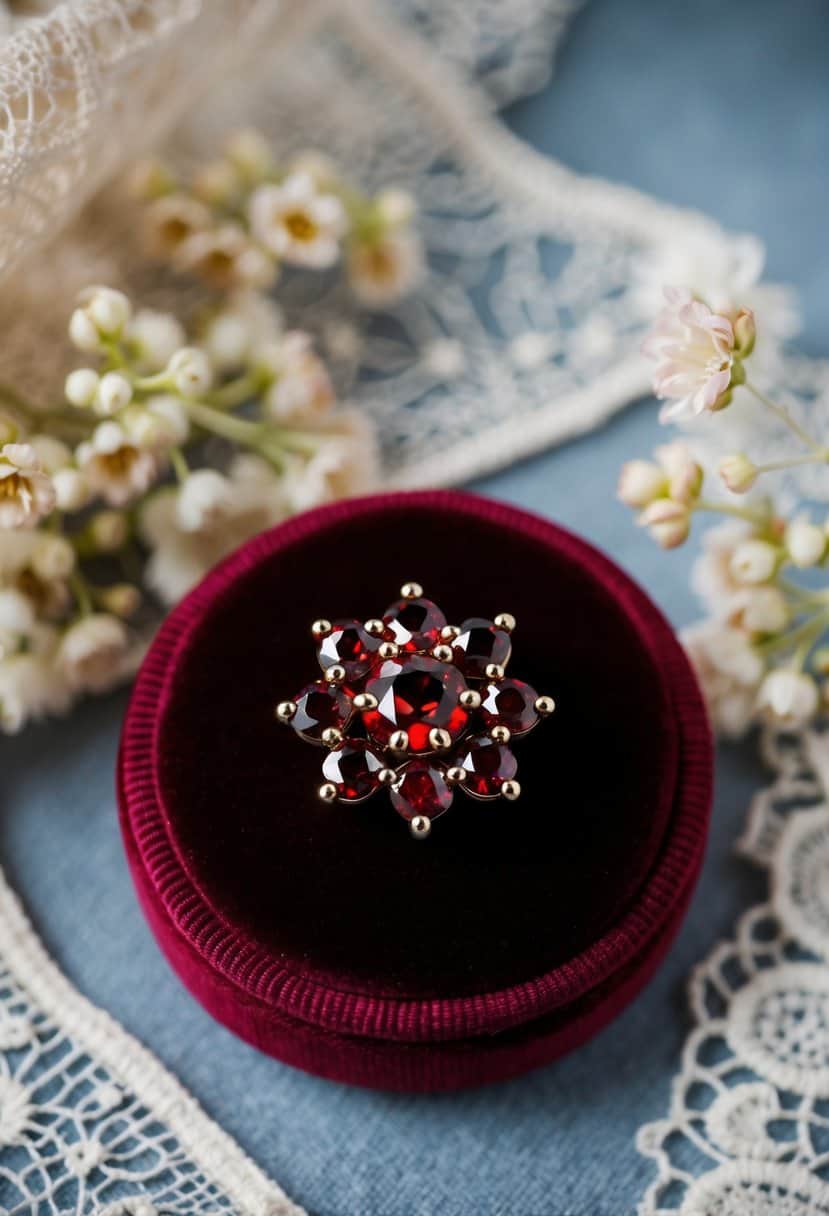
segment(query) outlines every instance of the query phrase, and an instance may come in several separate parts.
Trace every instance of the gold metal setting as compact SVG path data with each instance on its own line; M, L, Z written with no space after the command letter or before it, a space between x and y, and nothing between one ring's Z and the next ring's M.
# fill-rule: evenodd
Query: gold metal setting
M333 627L331 622L323 617L314 621L311 627L312 634L315 639L320 640L331 633Z
M431 822L428 817L421 815L412 817L409 826L412 837L419 840L424 840L430 835L431 829Z
M404 583L400 590L401 597L405 599L415 599L423 597L423 588L419 583L413 581Z
M285 723L289 723L294 717L297 710L297 706L295 701L281 701L276 707L275 714L278 720Z

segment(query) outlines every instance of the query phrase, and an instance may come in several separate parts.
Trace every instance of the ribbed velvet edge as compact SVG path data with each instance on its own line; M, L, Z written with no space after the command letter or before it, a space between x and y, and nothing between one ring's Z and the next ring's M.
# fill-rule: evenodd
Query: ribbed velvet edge
M711 740L705 712L691 669L668 624L644 593L602 554L562 529L521 510L454 491L379 496L337 504L303 515L253 540L221 565L168 617L139 675L125 722L119 766L119 801L131 863L148 914L170 959L217 1017L250 1040L286 1059L290 1054L281 1031L268 1047L275 1026L315 1029L296 1064L329 1075L339 1075L334 1069L305 1060L304 1052L321 1052L319 1030L367 1045L367 1039L413 1043L468 1039L534 1023L585 998L597 1010L596 995L611 977L639 973L638 961L649 957L667 935L687 897L689 876L696 875L704 846L711 795ZM583 565L606 588L610 588L659 661L680 728L681 743L676 806L661 853L642 890L616 926L579 955L553 971L505 989L462 998L418 1000L336 991L309 974L297 974L219 919L190 882L167 831L158 798L154 760L156 736L175 673L177 659L211 601L251 567L319 529L356 514L423 504L520 529ZM272 1030L252 1031L248 1022L259 1015ZM406 1081L400 1088L420 1088Z

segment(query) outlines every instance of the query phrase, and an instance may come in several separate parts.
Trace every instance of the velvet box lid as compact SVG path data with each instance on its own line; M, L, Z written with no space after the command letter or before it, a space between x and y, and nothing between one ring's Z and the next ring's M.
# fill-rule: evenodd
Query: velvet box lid
M379 1088L436 1091L501 1079L543 1063L578 1045L615 1016L651 976L679 927L701 864L711 798L712 742L696 682L670 626L640 589L604 556L566 531L525 512L464 493L424 492L371 497L315 510L256 538L223 563L167 618L139 674L125 722L119 765L120 820L138 895L159 943L185 984L216 1018L264 1051L325 1077ZM382 792L359 806L321 804L317 797L321 754L274 721L274 705L315 677L316 660L308 626L318 616L378 616L408 579L418 580L452 620L509 610L518 619L510 670L556 698L559 710L518 745L520 801L480 803L459 795L426 842L414 842Z

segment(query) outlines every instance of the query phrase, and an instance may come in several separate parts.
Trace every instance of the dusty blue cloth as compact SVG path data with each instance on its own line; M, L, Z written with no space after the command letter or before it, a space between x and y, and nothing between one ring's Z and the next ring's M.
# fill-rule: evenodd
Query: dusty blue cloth
M714 826L701 888L672 955L643 997L595 1041L569 1058L523 1079L484 1091L437 1099L383 1096L318 1081L261 1056L214 1023L187 994L162 959L136 904L121 850L113 798L113 769L124 695L85 705L67 720L2 743L3 805L0 857L51 951L78 987L146 1042L257 1161L309 1210L328 1216L628 1216L653 1174L633 1146L638 1125L663 1115L688 1019L682 984L691 966L731 927L739 910L762 893L762 880L729 852L751 793L763 776L751 745L722 751ZM593 0L575 22L550 89L508 114L513 129L580 170L632 183L678 202L699 205L732 226L756 231L769 242L771 272L797 282L807 311L809 349L829 354L829 263L823 258L829 154L829 75L825 70L829 16L819 0L724 6L708 0L668 6L657 0ZM662 557L613 500L617 466L626 457L648 450L658 436L654 405L644 401L598 433L482 482L475 488L548 514L606 548L645 584L678 624L696 612L686 582L690 553Z

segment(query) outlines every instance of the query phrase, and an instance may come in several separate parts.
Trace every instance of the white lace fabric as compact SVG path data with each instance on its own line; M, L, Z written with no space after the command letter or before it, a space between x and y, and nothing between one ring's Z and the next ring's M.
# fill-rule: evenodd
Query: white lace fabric
M642 1127L637 1138L638 1150L655 1161L658 1175L638 1208L641 1216L825 1216L829 1211L829 831L829 738L809 735L768 738L765 753L778 774L773 784L754 798L740 851L769 872L770 900L745 912L732 939L717 946L692 975L688 992L695 1026L686 1043L667 1118Z

